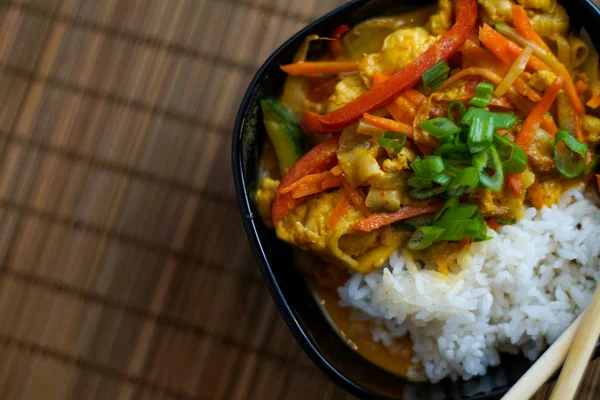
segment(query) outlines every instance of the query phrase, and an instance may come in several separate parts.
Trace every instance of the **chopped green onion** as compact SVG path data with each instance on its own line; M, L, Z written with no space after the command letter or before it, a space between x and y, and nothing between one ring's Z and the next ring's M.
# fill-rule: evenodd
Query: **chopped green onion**
M516 122L517 118L514 114L499 113L495 113L488 111L476 108L470 107L460 121L459 124L466 126L470 126L475 115L489 115L489 118L492 119L495 127L495 129L512 129Z
M446 225L446 222L441 221L443 220L450 221L454 220L467 219L471 218L478 210L477 206L470 204L461 204L456 207L449 209L444 216L440 221L440 227Z
M495 127L492 119L489 113L484 110L476 109L473 108L468 111L475 110L474 115L469 128L469 133L467 139L467 145L471 154L478 153L488 148L492 144Z
M421 159L417 159L410 164L411 167L417 176L430 177L435 174L443 172L444 168L444 163L441 157L436 155L431 156L426 156Z
M472 167L468 167L458 171L456 175L450 182L447 189L448 195L452 197L456 196L460 196L466 193L472 193L476 188L479 182L478 171Z
M502 217L496 216L492 218L494 219L498 222L505 225L512 225L516 223L516 220L507 219Z
M460 241L466 236L465 232L467 229L469 223L469 219L463 219L459 220L453 220L448 226L445 230L443 234L438 237L439 240L456 241Z
M434 242L444 231L445 229L434 226L423 226L418 228L417 228L410 238L408 242L407 247L412 250L422 250L427 248L431 246Z
M415 199L424 199L432 197L438 195L442 193L446 190L446 188L442 186L434 188L427 189L429 188L416 188L412 190L409 192L409 196Z
M455 120L452 113L455 108L458 108L457 113L459 122L466 112L466 108L463 102L458 100L454 100L448 104L447 109L448 117L451 121L455 121Z
M437 183L442 186L446 186L450 183L451 177L447 174L443 172L433 175L432 178L433 182Z
M485 220L479 210L475 213L475 217L473 219L469 220L466 228L464 232L466 237L467 236L475 240L481 241L487 239L487 226Z
M430 119L418 125L423 130L429 133L439 139L448 138L462 130L449 119L440 117L436 118Z
M475 96L470 100L469 104L473 106L481 108L485 108L493 97L494 87L492 84L485 82L480 82L476 87L475 92Z
M563 175L568 178L573 178L579 176L585 169L588 150L588 147L586 143L581 143L567 132L561 130L556 133L555 141L554 158L557 169ZM558 147L562 141L567 148L565 151L561 151Z
M438 211L434 217L434 221L439 219L446 210L457 207L459 205L459 201L458 197L449 197Z
M425 214L399 221L393 225L410 231L414 231L418 228L424 226L431 225L433 220L432 214Z
M407 136L401 133L388 131L382 133L379 139L378 144L383 147L390 148L396 154L400 153L402 149L406 143Z
M494 146L490 146L488 149L477 154L473 158L473 164L478 172L479 180L484 187L496 192L501 190L504 182L504 175L500 158L496 149ZM488 159L491 154L492 168L495 174L491 176L487 174L486 169L488 165Z
M436 88L447 79L450 71L450 69L446 61L440 61L422 75L422 78L424 86L430 89L434 89Z
M497 134L494 134L493 144L496 148L502 162L502 167L505 174L514 174L524 172L527 167L527 157L525 151L519 146L505 137Z
M471 157L467 145L462 143L445 143L433 152L436 155L442 156L446 159L457 161L468 161Z
M415 176L410 177L407 181L407 184L412 187L419 189L427 189L433 187L433 180L427 177Z

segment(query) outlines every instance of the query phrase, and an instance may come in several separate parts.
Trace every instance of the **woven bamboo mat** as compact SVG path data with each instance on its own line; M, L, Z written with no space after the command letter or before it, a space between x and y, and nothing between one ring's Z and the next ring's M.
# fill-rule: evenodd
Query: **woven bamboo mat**
M232 399L335 399L350 398L311 364L293 340L276 311L253 262L236 207L230 169L230 138L235 112L253 73L274 48L311 20L343 2L333 0L1 0L0 9L0 399ZM598 397L598 363L594 363L583 385L584 399Z

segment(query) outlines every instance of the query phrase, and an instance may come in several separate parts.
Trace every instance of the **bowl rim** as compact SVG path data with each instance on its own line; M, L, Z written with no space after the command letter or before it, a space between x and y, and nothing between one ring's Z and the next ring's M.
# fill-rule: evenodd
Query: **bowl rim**
M279 313L282 317L297 343L312 362L336 384L356 396L381 399L387 399L387 397L374 392L348 378L339 371L322 353L311 336L307 334L292 310L272 273L262 242L259 238L255 218L250 201L249 189L245 181L245 174L243 169L241 140L243 127L251 103L266 72L271 65L287 47L298 39L313 31L315 27L330 18L351 8L366 4L371 0L351 0L328 12L310 23L294 34L269 55L257 71L247 88L237 113L233 129L231 158L234 183L239 210L242 218L244 229L252 250L253 255L266 285ZM461 398L467 400L484 400L495 399L504 394L515 384L509 383L490 391ZM596 19L600 20L600 5L596 6L592 0L575 0L576 6L595 15ZM558 375L559 370L547 382L555 380ZM597 345L594 357L598 356L600 349Z

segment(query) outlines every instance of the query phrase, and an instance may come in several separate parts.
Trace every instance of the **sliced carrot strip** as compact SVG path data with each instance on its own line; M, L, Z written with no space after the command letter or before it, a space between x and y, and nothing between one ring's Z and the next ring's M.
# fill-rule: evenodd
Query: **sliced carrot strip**
M309 185L316 182L320 184L324 180L329 177L333 176L332 172L326 170L325 172L307 175L294 182L287 186L279 190L279 193L283 194L291 192L295 190L304 186Z
M304 75L327 74L334 74L352 72L357 71L359 65L354 61L324 61L320 62L300 62L281 66L280 68L289 75Z
M429 214L437 212L443 203L442 201L433 201L423 206L405 206L394 212L373 214L362 220L355 222L352 226L353 229L360 231L369 232L379 228L401 220L425 214Z
M321 189L324 190L330 189L336 187L341 187L343 184L342 180L344 179L340 176L334 176L330 178L326 178L321 184Z
M351 201L346 190L340 190L340 197L333 211L328 220L328 225L330 228L334 228L350 206L351 205Z
M550 54L550 57L555 57L549 48L540 36L536 33L531 24L529 17L523 8L514 4L512 8L513 21L518 33L526 39L536 44ZM555 71L562 77L565 82L565 90L572 105L576 112L583 114L585 110L579 98L570 74L566 67L556 59ZM577 127L577 123L575 123L576 129L581 129Z
M524 51L520 46L506 38L486 24L479 28L479 38L481 42L485 47L487 49L499 59L506 64L512 64L517 57ZM531 56L527 66L532 70L538 71L545 69L549 69L540 59L535 56Z
M600 174L596 174L597 184L599 191L600 189Z
M536 182L534 182L528 189L528 193L532 203L535 207L539 209L543 207L544 205L543 195L543 191L541 185Z
M579 95L585 94L587 92L588 86L586 83L581 80L578 80L575 84L575 86L576 90Z
M506 174L505 177L505 184L508 186L512 193L515 198L520 198L522 194L522 173L517 173L519 174Z
M542 48L547 51L551 51L544 41L540 38L531 25L529 17L525 11L522 7L517 5L513 5L512 8L513 23L518 33L526 39L535 43Z
M593 95L590 100L586 103L586 105L594 109L600 106L600 95Z
M466 246L470 244L471 243L471 239L467 237L464 237L464 238L460 240L458 244L459 244L459 248L462 249Z
M335 176L339 176L343 173L343 169L342 169L341 165L337 164L334 168L331 169L331 173Z
M548 133L553 137L555 136L558 129L553 119L547 113L541 123L541 127Z
M365 113L362 118L368 123L378 128L383 129L387 131L392 131L406 134L408 137L413 138L413 127L409 125L387 118L379 117L369 114Z
M342 179L342 183L346 192L347 192L349 197L355 208L356 208L364 215L368 215L371 213L370 209L366 206L365 201L361 195L357 190L357 189L352 187L345 179Z
M497 220L493 218L490 218L486 220L487 226L494 230L498 230L501 226L501 225Z
M463 78L470 76L480 76L489 81L495 85L497 85L502 81L502 77L495 73L489 70L484 68L475 67L471 67L462 70L451 76L439 86L435 90L435 92L439 92L443 90L451 85L455 82Z
M321 182L311 182L299 187L291 192L292 199L297 199L301 198L322 192L323 190L321 187Z
M550 86L548 88L541 99L527 117L520 131L515 138L515 143L524 149L526 153L528 153L537 130L541 124L564 83L563 79L557 76Z
M415 107L419 107L422 104L426 97L422 94L416 90L412 89L411 89L404 91L403 96L411 102Z

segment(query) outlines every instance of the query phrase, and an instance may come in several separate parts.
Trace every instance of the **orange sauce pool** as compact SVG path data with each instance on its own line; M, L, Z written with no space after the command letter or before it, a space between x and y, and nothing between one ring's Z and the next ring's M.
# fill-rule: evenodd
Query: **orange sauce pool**
M339 298L326 289L315 287L313 290L330 321L345 342L362 356L383 369L413 381L425 381L422 366L411 361L414 354L412 350L413 344L408 335L394 340L394 345L389 348L378 342L373 341L371 333L371 323L367 321L357 321L350 318L351 309L339 306Z

